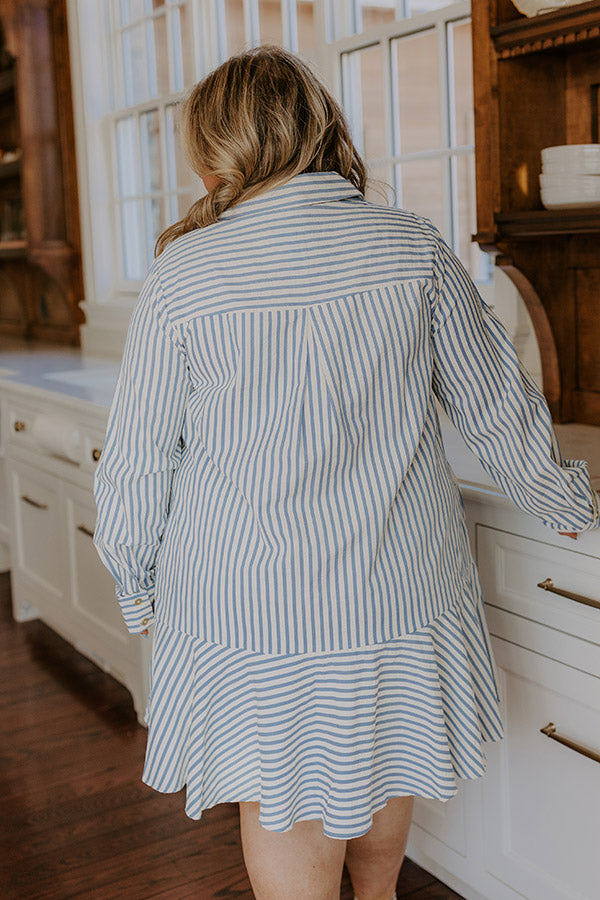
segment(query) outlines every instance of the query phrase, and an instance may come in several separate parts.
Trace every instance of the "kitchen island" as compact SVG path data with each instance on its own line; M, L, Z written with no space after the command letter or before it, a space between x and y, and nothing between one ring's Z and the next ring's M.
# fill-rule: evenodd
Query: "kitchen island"
M459 783L457 795L445 803L417 798L407 853L411 858L469 900L588 900L596 896L596 856L600 779L600 529L580 534L576 540L559 535L519 510L499 491L440 409L445 449L463 495L471 544L479 569L497 670L506 732L504 740L484 745L489 766L485 777ZM139 721L143 722L147 696L150 641L127 633L114 594L114 583L98 558L92 542L95 517L92 483L118 373L119 361L83 355L78 349L0 339L0 545L5 546L4 567L10 569L15 618L22 620L38 616L130 689ZM567 424L555 426L564 458L588 459L593 486L600 491L600 427Z

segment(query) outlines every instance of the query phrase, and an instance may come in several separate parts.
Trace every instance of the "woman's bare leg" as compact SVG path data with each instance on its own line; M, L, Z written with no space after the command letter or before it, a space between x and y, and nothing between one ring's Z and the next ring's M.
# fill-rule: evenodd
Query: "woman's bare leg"
M414 796L392 797L383 808L374 814L372 827L365 835L347 841L346 856L345 863L349 873L357 900L389 900L393 897L404 856L413 812Z
M346 844L345 840L332 839L324 835L322 821L314 820L297 822L289 831L281 833L267 830L259 822L259 802L240 802L240 824L243 856L256 900L282 900L289 897L295 900L339 900Z

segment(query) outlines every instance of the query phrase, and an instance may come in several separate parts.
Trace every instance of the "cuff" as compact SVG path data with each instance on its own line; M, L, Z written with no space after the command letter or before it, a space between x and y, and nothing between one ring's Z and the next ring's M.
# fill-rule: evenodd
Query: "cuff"
M124 597L117 595L126 627L131 634L139 634L154 623L154 606L153 601L148 593L139 593L136 595L130 595Z
M557 527L556 521L545 521L552 528L560 531L573 532L583 532L600 527L600 494L592 488L589 473L587 460L563 459L562 470L569 472L569 488L577 503L573 518L563 526Z

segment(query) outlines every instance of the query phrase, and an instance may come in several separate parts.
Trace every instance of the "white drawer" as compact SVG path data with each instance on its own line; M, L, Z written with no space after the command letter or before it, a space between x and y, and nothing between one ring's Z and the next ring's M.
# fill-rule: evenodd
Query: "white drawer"
M104 445L105 436L105 432L97 429L84 428L82 431L82 470L94 473Z
M64 547L64 522L63 518L60 481L52 475L10 459L7 463L7 474L10 486L12 513L11 517L13 568L39 590L43 604L64 603L66 595L66 581Z
M114 652L120 645L131 653L132 638L125 626L119 605L115 596L115 584L107 569L101 562L93 543L93 537L96 515L95 503L91 494L75 486L68 485L65 490L67 521L67 538L71 584L71 600L74 612L92 633L109 641Z
M544 589L537 585L550 579L555 588L568 591L587 599L600 603L600 559L583 553L506 532L478 524L476 530L478 571L486 604L502 609L582 639L600 644L600 609Z
M70 468L78 467L81 462L81 429L75 417L65 412L38 405L24 403L19 399L8 402L8 441L7 446L11 455L19 459L18 450L23 449L37 454L43 458L56 459Z
M21 400L15 401L9 399L7 403L7 426L6 443L15 447L24 447L30 450L36 450L37 446L33 434L33 423L40 410L34 405Z
M488 771L482 780L485 813L483 821L485 869L498 883L498 890L490 890L485 896L504 897L503 886L507 885L529 900L592 900L598 896L598 810L600 806L600 764L585 753L600 754L600 712L598 708L598 679L494 637L492 646L498 668L505 736L501 742L486 745ZM541 731L552 724L554 729L552 738ZM566 746L556 738L564 738L573 744Z

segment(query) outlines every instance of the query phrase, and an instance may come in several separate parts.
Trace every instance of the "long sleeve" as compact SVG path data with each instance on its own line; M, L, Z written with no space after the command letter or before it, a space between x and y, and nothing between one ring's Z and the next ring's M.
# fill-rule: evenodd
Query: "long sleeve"
M483 301L462 264L436 231L437 248L432 295L433 390L442 407L491 478L520 509L538 518L548 527L562 532L582 532L599 526L599 496L592 488L586 461L562 458L546 399L521 362L506 330L491 308Z
M182 447L181 432L190 384L184 351L167 316L155 263L149 274L132 313L107 426L104 448L94 476L94 493L97 510L94 543L100 558L115 580L116 593L128 631L138 634L154 622L153 593L155 560L168 514L172 478L180 460Z

